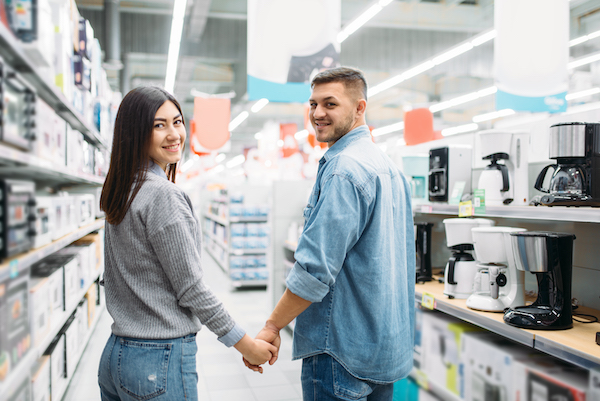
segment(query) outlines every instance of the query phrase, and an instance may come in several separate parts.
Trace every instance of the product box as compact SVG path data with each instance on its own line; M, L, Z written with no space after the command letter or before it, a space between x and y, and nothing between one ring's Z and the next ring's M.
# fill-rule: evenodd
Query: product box
M63 292L64 296L63 300L64 310L68 311L74 308L77 296L80 289L78 272L79 268L79 261L75 255L54 253L43 259L43 262L53 267L62 266L63 278Z
M74 242L73 245L89 245L93 244L93 253L91 261L94 271L100 271L103 264L104 246L103 234L99 233L91 233Z
M33 248L38 248L46 245L52 242L52 236L53 236L56 224L56 211L53 204L52 197L36 194L35 199L36 203L35 208L35 233Z
M75 371L79 355L79 324L75 312L67 321L62 331L65 337L65 354L66 372L67 378L71 378Z
M54 129L54 144L52 156L52 160L57 167L62 167L66 166L66 145L67 127L68 125L66 121L56 114L55 113L52 125Z
M21 44L25 53L37 68L39 74L41 71L43 77L53 77L54 30L54 25L52 19L52 9L48 0L37 0L36 9L33 14L35 19L36 31L35 38L30 42Z
M29 301L30 268L23 268L9 275L0 282L0 384L15 369L31 348L31 333L29 321L29 314L30 310Z
M482 329L440 312L432 311L423 312L422 319L421 344L421 371L425 374L429 381L438 385L457 395L462 396L461 384L463 380L463 373L461 367L461 361L462 339L465 334L471 332L481 332Z
M84 244L71 245L56 252L59 255L72 255L76 257L78 266L77 275L78 278L77 293L82 289L88 288L91 283L92 273L94 270L94 265L96 256L95 253L94 245L89 243Z
M96 316L96 309L98 298L97 300L98 292L98 287L97 289L98 283L94 282L86 294L85 297L87 301L87 310L86 312L87 318L86 322L89 329L91 327Z
M32 369L31 374L31 385L32 401L50 401L50 355L44 355L37 360Z
M78 328L78 341L79 355L83 352L84 345L84 341L88 333L88 300L85 296L78 306L77 310L75 315Z
M31 276L33 279L38 278L47 278L48 282L49 304L51 320L58 319L56 316L61 316L63 311L65 310L64 297L64 272L62 260L58 260L50 258L44 258L31 266Z
M57 335L49 346L44 354L50 357L50 386L51 400L59 400L62 398L58 395L63 395L68 383L66 374L65 353L65 337L62 332Z
M36 139L33 143L34 147L34 154L38 157L53 162L53 157L55 142L55 127L53 123L56 116L55 111L37 95L35 107L36 111L35 115Z
M54 54L53 61L55 85L62 91L68 101L72 101L73 82L72 73L72 57L73 51L71 42L72 38L72 26L70 23L70 2L62 0L51 0L50 5L54 30Z
M585 370L566 363L558 359L545 355L540 355L535 358L525 358L516 363L513 381L516 385L515 400L549 401L556 400L586 401L586 393L588 392L589 380L589 372Z
M30 378L29 374L26 374L25 377L19 377L15 378L15 381L20 381L15 390L10 393L6 399L6 401L27 401L31 400L31 395Z
M31 313L31 317L30 321L32 341L34 346L39 346L49 333L51 328L51 321L52 307L50 289L51 291L49 278L31 278L29 294L29 302Z

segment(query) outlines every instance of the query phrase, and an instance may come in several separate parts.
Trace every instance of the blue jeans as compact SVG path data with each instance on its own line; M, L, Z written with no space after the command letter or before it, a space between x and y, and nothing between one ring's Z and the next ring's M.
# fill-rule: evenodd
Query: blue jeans
M301 378L303 395L303 401L331 401L335 400L354 401L391 401L393 397L393 384L378 384L371 382L358 379L352 375L339 363L331 356L327 354L319 354L314 356L308 357L303 359Z
M148 340L119 337L111 334L102 354L99 367L98 380L101 392L101 401L115 401L120 400L127 401L150 400L162 401L181 400L198 401L196 362L197 347L195 334L190 334L184 337L162 340Z

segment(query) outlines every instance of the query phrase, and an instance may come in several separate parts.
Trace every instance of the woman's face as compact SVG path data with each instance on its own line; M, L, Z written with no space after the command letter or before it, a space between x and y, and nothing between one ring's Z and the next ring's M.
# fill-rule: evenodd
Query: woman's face
M186 131L183 122L183 118L176 106L170 101L166 101L157 111L155 116L149 155L151 159L159 165L164 171L167 165L178 162L182 156L182 149L184 145L186 137Z

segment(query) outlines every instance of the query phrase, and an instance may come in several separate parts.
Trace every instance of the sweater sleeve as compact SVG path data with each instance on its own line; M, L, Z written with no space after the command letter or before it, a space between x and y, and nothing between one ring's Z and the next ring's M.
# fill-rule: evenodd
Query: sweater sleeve
M187 310L199 319L201 323L218 336L220 341L227 346L231 346L238 342L245 334L244 330L235 323L220 301L213 293L211 289L204 283L201 265L200 244L200 236L197 221L184 197L180 196L168 196L172 202L165 208L158 207L159 213L150 213L148 219L156 221L146 222L156 228L149 233L149 240L176 294L179 305ZM152 209L156 212L158 204L154 204Z

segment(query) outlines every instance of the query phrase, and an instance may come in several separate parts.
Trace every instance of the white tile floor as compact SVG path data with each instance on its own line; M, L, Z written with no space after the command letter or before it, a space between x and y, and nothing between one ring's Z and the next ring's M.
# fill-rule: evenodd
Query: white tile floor
M263 375L250 371L243 365L240 354L234 348L228 349L216 340L216 336L204 327L197 336L198 348L197 368L199 376L199 401L301 401L300 375L301 361L291 361L291 351L292 339L286 330L282 331L282 343L279 360L272 366L265 365ZM271 306L264 289L255 289L231 290L229 280L213 259L203 251L203 264L206 281L221 300L234 318L252 337L259 331L270 312ZM111 317L105 310L79 364L63 400L68 401L101 401L97 381L97 370L101 352L110 333Z

